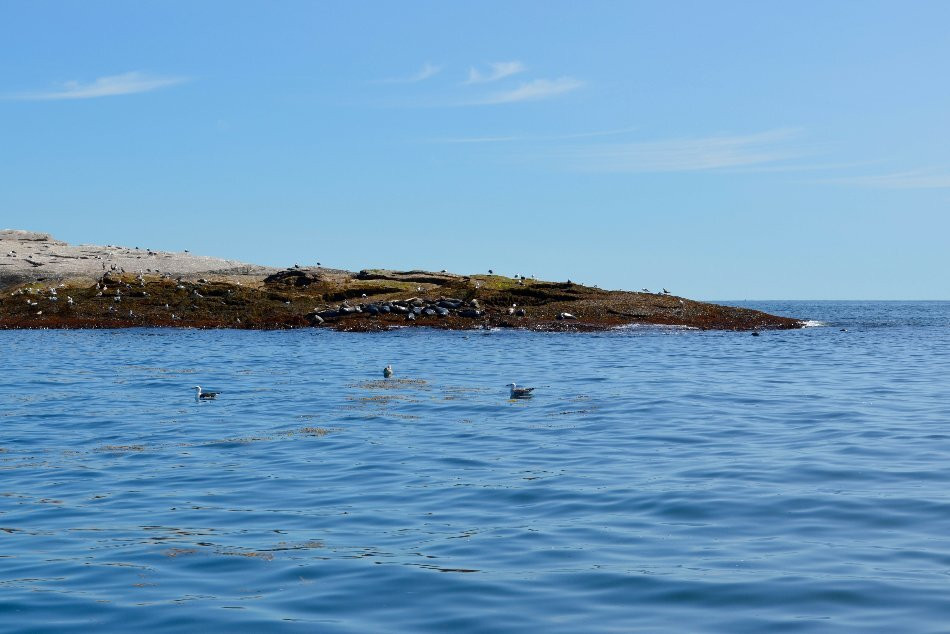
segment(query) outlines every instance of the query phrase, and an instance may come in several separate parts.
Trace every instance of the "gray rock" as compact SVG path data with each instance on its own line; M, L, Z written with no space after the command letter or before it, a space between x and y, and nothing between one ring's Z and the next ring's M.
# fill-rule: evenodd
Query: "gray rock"
M32 241L37 242L51 242L62 245L67 244L57 240L53 240L50 234L21 230L4 229L0 231L0 240L6 240L28 242Z

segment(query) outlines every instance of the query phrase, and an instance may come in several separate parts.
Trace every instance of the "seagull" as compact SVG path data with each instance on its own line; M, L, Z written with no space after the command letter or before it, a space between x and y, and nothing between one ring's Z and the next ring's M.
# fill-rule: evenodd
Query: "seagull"
M383 374L384 378L389 378L393 376L393 372L392 367L391 365L387 365L383 370Z
M669 291L665 288L663 288L663 293L668 295L669 293L670 295L670 291Z
M196 400L210 400L214 399L218 396L219 392L203 392L201 386L194 386L194 389L196 389Z
M535 388L531 387L529 388L523 387L519 388L515 383L511 383L507 385L510 387L510 399L531 398L532 394L531 394Z

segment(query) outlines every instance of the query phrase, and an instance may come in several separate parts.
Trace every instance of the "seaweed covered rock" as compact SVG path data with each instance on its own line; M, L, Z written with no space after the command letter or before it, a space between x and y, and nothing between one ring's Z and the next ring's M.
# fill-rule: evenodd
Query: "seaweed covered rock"
M802 321L752 310L698 302L664 293L610 291L571 282L555 282L495 275L460 275L446 272L370 270L354 272L317 266L278 270L225 260L127 247L71 246L43 234L3 231L0 237L7 249L0 262L0 328L101 328L143 326L246 328L330 327L342 330L375 331L408 325L447 329L468 329L504 327L559 331L601 330L632 324L677 325L708 329L747 330L802 327Z

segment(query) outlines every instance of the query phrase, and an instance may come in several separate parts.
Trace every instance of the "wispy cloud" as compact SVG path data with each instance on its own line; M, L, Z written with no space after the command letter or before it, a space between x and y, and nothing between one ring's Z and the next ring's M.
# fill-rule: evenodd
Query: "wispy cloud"
M538 79L523 83L515 89L495 93L479 99L467 102L470 105L490 105L542 100L558 96L576 90L584 85L582 81L569 77L562 77L554 80Z
M795 136L795 130L777 129L754 134L733 136L729 135L624 143L598 144L566 149L562 155L573 167L593 171L632 172L677 172L714 170L771 163L798 157L802 152L788 146L788 141Z
M728 171L735 173L780 173L829 171L849 169L859 167L866 167L869 165L880 164L879 160L863 160L859 161L815 163L785 163L774 165L768 165L740 167Z
M499 62L490 64L488 73L484 73L473 67L469 69L469 75L467 79L463 84L473 84L494 82L516 74L521 73L527 70L526 66L519 61L510 61L508 62Z
M427 62L415 74L405 77L397 77L381 80L381 83L418 83L435 76L443 70L444 66L438 65Z
M494 143L535 142L546 142L619 135L631 133L638 129L634 127L557 135L541 136L497 136L475 137L453 137L434 139L430 142L438 143L459 144Z
M824 180L825 182L873 188L890 189L939 189L950 188L950 170L913 170L873 175L833 178Z
M527 67L520 61L493 62L484 72L472 67L466 80L452 85L437 81L430 94L404 95L382 100L377 103L400 107L449 107L491 105L544 100L576 90L584 85L584 81L568 76L552 79L536 79L524 81L515 87L505 89L493 88L496 82L526 71ZM417 84L433 77L442 71L443 67L427 62L417 73L406 77L397 77L374 81L378 84ZM426 83L426 88L431 88L433 83Z
M51 90L10 95L8 98L24 100L62 100L85 99L123 95L148 92L186 82L189 78L179 77L157 76L138 71L134 71L116 75L100 77L90 82L69 81L61 84Z

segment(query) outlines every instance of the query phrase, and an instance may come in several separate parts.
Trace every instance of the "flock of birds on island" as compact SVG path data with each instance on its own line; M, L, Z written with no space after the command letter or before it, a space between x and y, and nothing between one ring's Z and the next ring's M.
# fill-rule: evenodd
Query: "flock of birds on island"
M512 382L506 386L510 388L509 399L527 399L533 396L534 387L518 387L516 383ZM220 392L203 391L202 387L197 385L193 387L196 391L195 397L196 401L204 401L216 399ZM387 365L382 371L384 379L390 379L395 374L391 365Z

